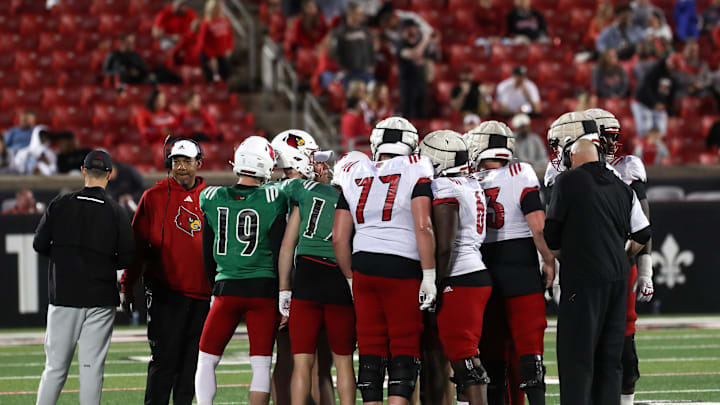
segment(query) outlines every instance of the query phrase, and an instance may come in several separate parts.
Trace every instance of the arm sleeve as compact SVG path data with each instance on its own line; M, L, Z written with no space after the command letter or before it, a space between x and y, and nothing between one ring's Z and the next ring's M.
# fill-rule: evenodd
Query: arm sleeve
M48 206L39 223L36 229L33 241L33 249L44 256L49 256L52 243L51 227L49 216L55 202L54 199Z
M336 210L340 210L338 209L350 211L349 205L343 194L341 193L338 200L336 207Z
M525 215L538 210L543 210L543 207L540 196L540 185L536 174L532 166L527 163L517 163L517 171L522 180L521 184L522 188L520 194L520 206L524 216Z
M117 268L122 269L133 265L136 258L136 247L133 229L124 209L115 204L114 205L116 212L116 219L118 222L118 235L117 258Z
M639 181L633 181L630 185L630 186L636 194L638 200L643 200L647 199L646 188L645 183L641 181L637 180Z
M207 216L204 212L203 217L203 222L202 241L203 247L202 252L204 269L211 286L214 286L216 274L217 274L217 264L214 258L214 242L215 236L211 226L209 226L210 223L207 218Z
M431 183L429 179L425 178L421 178L414 186L411 199L418 197L427 197L433 200L433 193L431 187Z
M434 174L434 169L429 159L425 156L421 156L419 161L412 163L409 167L412 172L415 179L415 185L414 185L411 199L424 196L433 199L433 193L431 185Z

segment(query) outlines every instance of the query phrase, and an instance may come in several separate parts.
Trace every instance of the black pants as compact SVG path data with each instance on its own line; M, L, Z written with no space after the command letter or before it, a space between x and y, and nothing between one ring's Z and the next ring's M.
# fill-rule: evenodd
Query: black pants
M209 301L190 298L176 291L156 287L145 289L148 307L148 337L152 358L149 364L145 398L145 405L165 405L169 403L171 390L174 405L191 404L194 396L194 377L196 371L200 339L204 323L209 311Z
M562 287L558 318L557 345L558 366L560 379L561 404L566 405L619 405L623 372L621 361L624 343L625 320L627 293L627 279L588 287L570 288Z
M214 58L217 60L218 68L218 73L224 82L227 80L230 74L230 67L229 58L222 56ZM202 52L201 57L202 69L207 82L214 82L213 72L210 66L210 60L213 59L208 57Z
M401 80L399 84L401 99L401 112L403 117L410 119L421 119L426 117L427 91L427 83L423 80L418 82L406 81Z

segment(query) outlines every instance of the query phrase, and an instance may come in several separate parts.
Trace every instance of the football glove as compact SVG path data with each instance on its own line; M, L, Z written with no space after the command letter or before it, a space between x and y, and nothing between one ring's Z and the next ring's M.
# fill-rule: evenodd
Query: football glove
M437 291L435 283L436 279L436 270L434 269L423 269L423 278L420 287L419 294L420 310L425 310L433 312L435 300L437 295Z
M637 259L638 274L637 281L637 302L649 302L652 300L654 293L654 286L652 280L653 271L652 268L652 260L649 254L640 254Z
M280 290L279 293L279 299L278 303L279 307L279 311L283 317L289 317L290 311L292 292L291 290Z
M127 314L131 314L135 309L135 296L131 293L126 293L120 292L120 304L122 311Z

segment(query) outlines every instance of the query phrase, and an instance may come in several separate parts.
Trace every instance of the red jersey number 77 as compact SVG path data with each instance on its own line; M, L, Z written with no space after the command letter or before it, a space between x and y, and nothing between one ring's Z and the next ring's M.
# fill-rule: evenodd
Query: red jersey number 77
M398 186L401 176L400 174L394 174L392 175L380 176L379 179L382 183L389 184L383 208L382 221L390 221L392 216L392 210L395 199ZM360 179L355 179L355 183L362 189L358 204L356 211L356 220L358 224L364 223L364 209L375 177L367 177Z

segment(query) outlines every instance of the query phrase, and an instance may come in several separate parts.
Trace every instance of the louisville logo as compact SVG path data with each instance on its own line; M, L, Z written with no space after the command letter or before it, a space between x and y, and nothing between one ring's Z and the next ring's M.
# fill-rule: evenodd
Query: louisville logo
M653 267L659 268L659 273L655 278L656 284L665 284L670 290L676 285L684 284L686 280L682 267L688 267L692 265L694 261L694 252L687 250L681 250L677 242L672 234L668 234L663 243L659 252L653 250L652 257Z
M194 233L202 230L202 224L200 218L198 215L181 206L180 205L175 221L176 226L191 236L194 236Z

